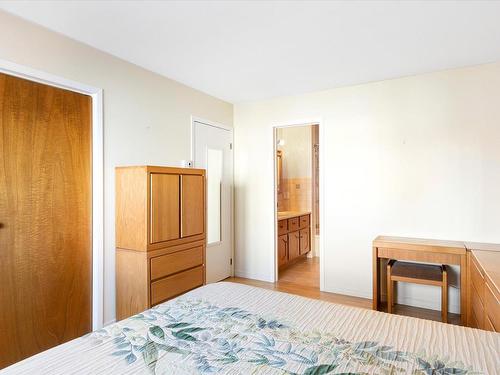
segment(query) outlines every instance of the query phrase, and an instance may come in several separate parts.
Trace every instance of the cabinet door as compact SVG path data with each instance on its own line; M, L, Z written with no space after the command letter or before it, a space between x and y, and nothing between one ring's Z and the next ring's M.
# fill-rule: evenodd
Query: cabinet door
M278 237L278 266L280 266L288 262L288 237L286 234Z
M204 199L205 195L204 186L204 176L194 175L181 175L181 182L181 237L186 237L204 233L204 218L205 206Z
M295 231L288 234L288 260L290 261L296 258L300 255L300 233L299 231Z
M300 230L300 253L301 255L306 253L310 251L310 232L309 228L305 229Z
M179 190L179 175L171 174L161 174L153 173L151 177L151 243L161 242L180 238L180 224L179 215L180 211Z

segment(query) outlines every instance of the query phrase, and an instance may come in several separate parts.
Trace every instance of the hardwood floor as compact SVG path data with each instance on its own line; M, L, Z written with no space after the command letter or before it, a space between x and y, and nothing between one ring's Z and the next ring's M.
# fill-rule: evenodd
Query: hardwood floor
M287 283L298 284L302 286L305 286L319 290L320 286L319 269L320 262L319 261L319 257L315 257L309 258L302 259L298 262L294 264L279 272L279 279L278 283Z
M267 289L279 291L325 301L357 307L371 309L373 300L364 298L319 291L319 258L314 258L307 258L298 262L284 270L280 273L278 282L273 283L236 277L229 278L224 281L235 282ZM410 306L396 304L394 307L394 313L396 314L437 321L441 321L441 311L426 309ZM449 313L447 321L451 324L460 324L460 315Z

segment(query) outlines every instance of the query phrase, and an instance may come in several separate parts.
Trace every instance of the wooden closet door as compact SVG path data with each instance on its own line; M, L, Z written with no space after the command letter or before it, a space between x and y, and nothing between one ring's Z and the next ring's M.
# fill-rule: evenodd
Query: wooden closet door
M91 97L10 76L0 73L0 307L0 368L77 337L91 331L92 249L91 182Z
M194 175L181 175L181 187L182 191L181 198L181 220L182 224L181 231L181 237L186 237L203 233L204 231L204 220L205 204L204 199L205 195L204 186L204 176Z
M151 176L151 243L161 242L180 238L180 191L179 187L180 181L180 176L175 174L169 174L153 173Z

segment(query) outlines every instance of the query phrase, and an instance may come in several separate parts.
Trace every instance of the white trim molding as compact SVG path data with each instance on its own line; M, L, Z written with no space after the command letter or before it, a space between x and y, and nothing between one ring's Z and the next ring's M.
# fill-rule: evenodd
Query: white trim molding
M9 75L88 95L92 97L92 326L93 330L103 327L103 310L104 306L103 293L104 284L103 279L104 273L103 269L104 257L104 201L103 197L104 191L104 179L103 126L103 93L102 89L83 84L15 63L0 59L0 72Z
M195 142L194 123L196 122L215 127L230 131L231 133L231 138L234 146L234 136L233 127L228 126L223 124L208 120L194 116L191 116L190 127L191 150L190 155L191 162L195 163L194 162L194 150ZM234 172L233 175L234 177Z

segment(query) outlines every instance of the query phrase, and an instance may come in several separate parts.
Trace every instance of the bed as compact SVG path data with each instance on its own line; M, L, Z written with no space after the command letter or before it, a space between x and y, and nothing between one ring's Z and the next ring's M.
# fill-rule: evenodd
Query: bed
M242 374L302 374L306 375L337 374L496 374L500 372L500 334L340 305L234 283L223 282L202 287L144 312L34 356L4 369L1 374L186 374L209 373Z

